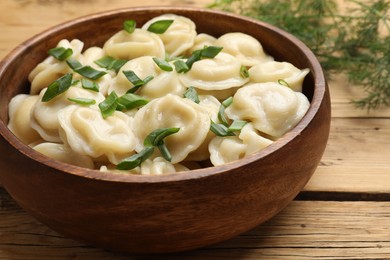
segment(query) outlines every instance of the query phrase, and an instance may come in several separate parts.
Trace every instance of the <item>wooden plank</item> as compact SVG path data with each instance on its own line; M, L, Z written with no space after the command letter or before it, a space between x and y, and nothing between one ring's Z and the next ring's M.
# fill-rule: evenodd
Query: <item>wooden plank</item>
M248 232L225 242L205 248L187 252L162 256L146 257L160 259L241 259L312 259L316 258L325 259L384 259L390 256L390 202L343 202L309 201L294 201L278 215L263 225L259 226ZM0 259L143 259L147 256L140 257L107 251L84 245L62 236L48 228L34 219L17 206L4 190L0 188Z
M390 177L389 173L390 163L389 157L390 151L390 122L388 119L334 118L332 120L330 138L325 153L318 168L305 188L306 191L322 191L376 193L390 193Z

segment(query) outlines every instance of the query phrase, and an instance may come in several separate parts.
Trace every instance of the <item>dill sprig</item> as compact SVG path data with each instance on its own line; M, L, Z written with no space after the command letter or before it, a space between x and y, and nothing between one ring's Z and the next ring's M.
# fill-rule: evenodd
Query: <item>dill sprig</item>
M383 105L390 106L390 0L359 1L355 0L349 0L341 1L349 7L344 11L338 1L328 0L281 0L277 1L269 0L215 0L210 7L247 16L261 20L277 26L291 33L303 41L316 55L329 76L334 73L345 73L348 77L350 83L355 86L361 86L367 95L359 100L352 101L358 108L375 109Z

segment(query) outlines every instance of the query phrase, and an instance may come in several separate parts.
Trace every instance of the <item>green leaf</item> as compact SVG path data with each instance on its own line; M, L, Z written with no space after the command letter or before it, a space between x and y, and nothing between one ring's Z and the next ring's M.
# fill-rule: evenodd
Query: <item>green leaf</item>
M211 122L210 129L212 132L218 136L224 137L227 136L234 136L235 134L233 132L229 131L227 127L223 124L218 124L212 121Z
M66 62L71 69L76 72L82 76L87 78L89 79L96 80L105 75L106 73L107 72L97 70L93 68L90 66L82 66L82 64L76 60L72 59L68 59Z
M76 103L80 105L86 105L84 106L91 105L92 105L96 103L97 102L93 99L84 98L78 97L80 98L68 98L68 100Z
M150 25L146 30L157 34L163 34L171 25L174 21L175 20L158 20Z
M50 84L47 89L42 98L42 102L47 102L69 89L72 83L72 79L73 75L74 74L68 73L58 79Z
M203 48L201 52L201 58L214 58L223 48L224 47L214 46L207 46Z
M123 23L123 27L125 31L129 33L133 33L136 27L136 21L134 20L127 20Z
M143 162L152 155L154 151L154 147L152 147L148 146L150 147L145 147L140 153L136 154L135 154L125 159L119 163L116 167L117 169L122 170L130 170L136 168L136 167L141 165L142 161Z
M161 129L157 129L152 132L145 138L144 142L144 146L157 146L162 144L163 143L163 139L168 136L178 132L181 129L179 128L159 128Z
M156 57L154 57L153 60L161 70L166 71L173 71L173 69L171 65L166 61L162 59L160 59Z
M82 78L81 80L82 88L90 90L95 92L99 92L99 87L98 83L95 82L87 79L86 78Z
M114 90L113 92L111 92L107 98L98 105L103 117L103 118L107 118L107 117L112 115L116 110L117 106L117 101L118 97Z
M228 131L232 132L237 131L241 131L244 126L249 122L246 121L238 120L234 120L230 126L228 127Z
M55 48L53 48L48 51L48 54L52 56L61 61L63 61L70 57L73 53L73 50L71 48L57 47Z
M162 143L162 144L157 146L163 158L168 161L171 162L172 158L171 154L165 144L166 143Z
M123 73L126 77L133 85L133 86L138 87L144 85L144 81L138 77L134 71L130 70L128 71L123 71Z
M202 49L198 50L196 50L192 52L191 56L187 59L186 64L188 68L186 72L192 68L193 64L194 62L195 64L195 62L200 60L202 56Z
M191 87L188 88L184 94L184 97L189 99L198 104L200 103L200 100L197 92L195 88L191 86Z
M288 83L283 79L279 79L278 81L278 85L279 84L286 87L290 87Z
M246 66L242 65L240 68L240 76L245 79L245 78L249 78L250 74L249 76L249 72Z
M113 70L117 73L120 69L127 61L128 60L120 59L114 59L113 57L109 56L105 56L100 59L95 61L95 63L99 66L108 70Z
M221 104L219 108L218 117L219 120L227 127L229 126L229 122L225 115L225 109L231 105L233 101L233 97L228 97L230 98L225 99Z
M122 96L117 99L117 102L120 107L120 110L125 110L123 109L131 110L131 109L146 105L148 102L148 100L138 95L130 93L126 93L126 94ZM118 107L117 110L119 110Z
M182 60L177 60L174 62L175 70L179 73L184 73L190 70L189 69L189 68L187 64Z

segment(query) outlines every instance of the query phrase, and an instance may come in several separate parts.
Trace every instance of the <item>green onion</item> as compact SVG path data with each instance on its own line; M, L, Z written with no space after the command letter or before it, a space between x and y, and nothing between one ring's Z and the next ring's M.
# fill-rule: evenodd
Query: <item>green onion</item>
M214 58L223 48L224 47L214 46L207 46L203 48L201 52L201 58Z
M148 102L148 100L138 95L130 93L126 93L126 94L118 98L117 101L118 105L117 110L119 110L121 111L125 109L130 110L147 104Z
M211 122L210 129L212 132L218 136L224 137L227 136L234 136L235 134L233 132L229 131L227 127L223 124L218 124L212 121Z
M234 120L230 126L228 127L228 131L232 132L237 131L241 131L244 126L249 122L246 121L238 120Z
M279 84L285 86L286 87L290 87L288 83L283 79L279 79L278 82Z
M153 154L154 150L154 147L145 147L140 153L136 154L133 155L125 159L119 163L116 167L117 169L122 170L130 170L135 168L138 166Z
M71 48L57 47L55 48L53 48L48 51L48 54L61 61L63 61L70 57L73 53L73 50Z
M193 63L200 60L202 56L202 49L200 50L196 50L192 52L191 56L187 59L186 64L188 66L188 70L192 68Z
M83 98L68 98L68 100L76 103L82 105L92 105L96 103L97 102L93 99Z
M136 27L136 21L134 20L126 20L123 24L124 30L129 33L133 33Z
M42 102L47 102L69 89L72 83L72 79L73 75L74 74L68 73L58 79L50 84L47 89L42 98Z
M184 73L190 70L189 69L189 68L187 64L182 60L177 60L174 62L175 70L179 73Z
M161 70L166 71L172 71L173 69L171 65L166 61L158 58L156 57L154 57L153 60Z
M115 91L111 92L107 98L98 105L101 111L103 118L106 118L114 113L117 107L117 101L118 97L116 93L114 92Z
M97 92L99 92L99 87L98 83L95 82L84 78L81 79L82 88Z
M219 106L218 118L227 128L229 125L229 124L228 120L225 115L225 109L231 105L233 101L233 97L229 97L222 102L220 108Z
M249 72L246 66L242 65L240 68L240 76L245 79L246 78L250 77L249 76Z
M73 79L71 85L72 86L78 85L77 84L81 81L77 79Z
M174 21L175 20L160 20L151 24L146 30L157 34L163 34L170 26Z
M200 103L200 101L199 97L195 88L191 86L191 87L188 88L184 94L184 97L189 99L198 104Z
M162 143L162 144L157 146L163 158L168 161L171 162L172 158L172 157L168 149L165 144L166 143Z
M130 82L136 87L144 85L144 81L137 76L134 71L130 70L128 71L123 71L123 73Z
M127 62L127 60L121 59L114 59L113 57L109 56L105 56L95 61L96 64L101 67L109 70L113 70L116 72L118 72L123 65Z
M107 72L97 70L93 68L90 66L82 66L82 64L76 60L72 59L68 59L66 62L72 70L85 77L89 79L96 80L105 75L106 73Z
M179 128L159 128L161 129L157 129L152 132L145 138L144 142L144 146L157 146L162 144L163 143L163 139L168 136L178 132L181 129Z

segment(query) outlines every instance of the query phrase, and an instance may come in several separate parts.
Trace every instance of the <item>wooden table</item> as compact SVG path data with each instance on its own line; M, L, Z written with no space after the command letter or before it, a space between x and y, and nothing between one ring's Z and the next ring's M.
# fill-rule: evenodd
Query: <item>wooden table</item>
M228 241L206 248L173 255L155 257L170 259L212 259L217 258L242 259L390 259L390 108L370 112L359 110L349 103L353 99L362 96L360 88L349 86L342 74L330 81L332 104L332 127L328 146L319 167L310 181L297 198L284 210L270 221ZM86 14L123 7L147 5L182 5L204 7L213 0L145 0L141 1L117 0L71 0L67 1L55 0L0 0L0 60L19 43L39 32L58 23ZM20 208L0 185L0 259L132 259L138 257L110 252L80 244L51 230L33 218Z

